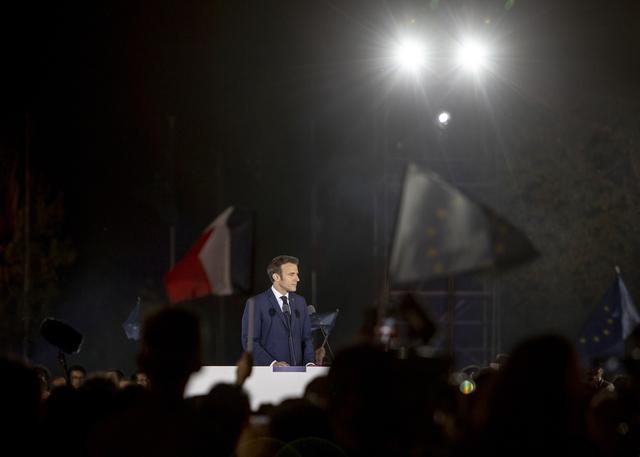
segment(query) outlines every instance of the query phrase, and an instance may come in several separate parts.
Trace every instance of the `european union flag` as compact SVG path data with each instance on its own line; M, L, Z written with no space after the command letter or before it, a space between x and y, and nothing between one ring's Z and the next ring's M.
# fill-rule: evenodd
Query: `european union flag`
M462 192L430 171L411 164L407 169L392 249L390 268L391 281L395 285L412 286L440 276L509 266L535 257L537 252L526 236L508 222L498 216L490 209L472 200Z
M622 356L624 352L624 341L633 331L640 322L640 318L634 302L616 266L616 277L602 298L585 323L578 339L577 348L585 363L597 358L606 358L614 356Z
M136 340L140 340L140 321L141 307L142 307L140 298L139 297L137 303L122 326L128 339Z
M321 330L325 338L328 337L335 324L338 314L339 310L331 312L319 313L314 313L309 315L310 318L311 330Z

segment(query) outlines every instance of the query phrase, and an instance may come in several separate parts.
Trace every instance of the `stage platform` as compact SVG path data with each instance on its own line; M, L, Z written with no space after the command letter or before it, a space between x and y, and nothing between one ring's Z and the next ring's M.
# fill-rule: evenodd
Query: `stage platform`
M304 393L306 385L317 376L327 375L329 367L290 367L285 371L275 371L270 367L257 366L252 369L252 374L245 383L244 388L250 396L252 410L257 410L260 405L264 403L278 404L283 400L289 398L300 398ZM192 375L185 389L185 397L189 397L206 394L218 383L234 383L236 378L236 366L205 366Z

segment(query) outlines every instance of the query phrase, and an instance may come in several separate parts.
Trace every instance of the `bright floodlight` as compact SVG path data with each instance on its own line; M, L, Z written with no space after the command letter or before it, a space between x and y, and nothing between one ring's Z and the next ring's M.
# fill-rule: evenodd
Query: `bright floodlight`
M426 60L425 49L421 42L414 39L406 38L397 44L394 53L394 58L398 66L403 70L415 75L419 73L421 69L425 66Z
M451 117L449 113L445 111L443 111L437 116L438 124L442 127L446 127L450 121Z
M484 67L486 67L488 59L488 52L486 47L482 44L478 42L468 40L458 47L458 63L469 71L476 72Z

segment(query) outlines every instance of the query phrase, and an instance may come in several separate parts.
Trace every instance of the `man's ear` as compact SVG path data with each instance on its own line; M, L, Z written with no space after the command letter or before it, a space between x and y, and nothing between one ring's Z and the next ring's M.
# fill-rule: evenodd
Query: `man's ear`
M272 276L272 280L273 282L278 281L281 279L279 275L277 273L273 273Z

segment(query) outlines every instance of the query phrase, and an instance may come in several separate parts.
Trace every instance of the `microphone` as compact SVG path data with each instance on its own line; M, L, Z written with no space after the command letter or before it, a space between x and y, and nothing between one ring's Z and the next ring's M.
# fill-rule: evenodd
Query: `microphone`
M83 337L82 334L72 327L64 322L53 318L47 318L41 323L40 332L41 336L48 342L64 353L71 354L79 352L83 341Z
M290 306L287 302L283 302L283 312L285 316L287 324L289 328L289 332L291 332L291 311Z
M70 354L79 352L83 341L83 337L81 333L66 323L53 318L46 318L41 324L40 329L40 333L43 338L58 349L58 360L63 370L68 385L70 384L69 373L66 361L65 353Z
M276 312L274 308L270 308L268 312L270 317L274 317L276 313Z

